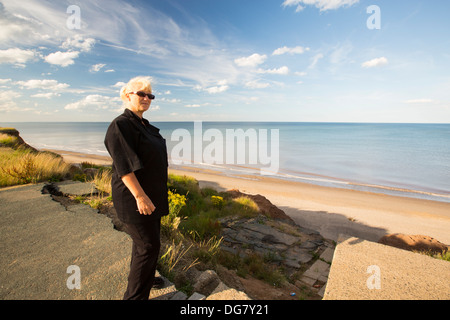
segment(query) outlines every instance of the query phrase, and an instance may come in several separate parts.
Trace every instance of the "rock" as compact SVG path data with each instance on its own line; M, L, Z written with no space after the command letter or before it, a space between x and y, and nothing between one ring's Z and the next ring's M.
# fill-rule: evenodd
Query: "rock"
M228 192L233 198L237 198L243 196L247 197L251 199L258 205L260 213L269 217L275 219L285 220L291 223L295 224L293 220L280 209L271 203L268 199L263 196L259 194L255 195L244 194L238 190L230 190L226 192Z
M204 300L206 299L205 295L200 294L200 293L195 292L186 300Z
M186 278L191 280L192 283L195 283L199 277L202 273L203 272L198 271L195 267L191 267L193 268L190 268L185 272Z
M94 178L97 174L99 171L99 169L95 168L85 168L84 170L83 168L83 173L89 178Z
M261 241L270 243L279 244L283 244L289 246L299 241L299 237L292 236L285 233L281 232L274 228L264 224L255 223L245 224L244 228L248 230L245 231L247 234L249 230L256 232L262 235Z
M169 299L172 300L186 300L188 298L186 294L180 291L178 291Z
M245 293L232 288L227 287L223 282L220 282L219 284L211 294L205 299L208 300L251 300L247 294Z
M219 284L220 280L218 276L214 271L210 270L206 270L200 274L196 280L195 284L193 286L194 291L202 294L207 296L210 295Z
M306 249L296 248L298 247L295 247L288 249L285 254L287 258L286 259L285 264L291 267L300 268L300 264L305 264L309 262L313 259L313 255Z
M244 257L256 253L270 259L273 263L280 264L290 268L300 269L304 265L311 262L314 258L313 252L322 251L325 246L324 240L320 235L303 233L300 228L285 221L276 220L260 215L256 218L235 220L229 219L221 220L223 241L221 248L231 253Z
M448 246L431 237L422 235L416 235L394 234L389 234L379 239L378 243L394 247L401 249L412 251L429 252L436 254L437 253L446 253L448 250Z
M307 241L303 243L299 246L299 247L303 249L315 250L315 249L320 245L312 241Z

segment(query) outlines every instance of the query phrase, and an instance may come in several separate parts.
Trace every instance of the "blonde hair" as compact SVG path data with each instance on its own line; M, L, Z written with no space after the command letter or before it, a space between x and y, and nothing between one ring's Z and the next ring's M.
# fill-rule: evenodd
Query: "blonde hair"
M152 80L151 77L145 76L137 76L139 77L132 78L120 91L120 96L122 100L126 103L128 99L126 98L126 94L130 92L144 91L148 92L152 92L152 89L150 81Z

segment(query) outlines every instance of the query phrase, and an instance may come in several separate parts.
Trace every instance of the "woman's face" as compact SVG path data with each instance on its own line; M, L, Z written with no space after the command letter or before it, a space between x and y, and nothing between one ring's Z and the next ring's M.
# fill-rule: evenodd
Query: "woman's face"
M128 93L127 95L129 100L128 107L129 109L142 117L142 114L149 109L151 103L151 99L150 99L145 95L144 97L140 97L140 96L134 93ZM133 92L143 92L147 94L151 94L151 92L144 90L136 90Z

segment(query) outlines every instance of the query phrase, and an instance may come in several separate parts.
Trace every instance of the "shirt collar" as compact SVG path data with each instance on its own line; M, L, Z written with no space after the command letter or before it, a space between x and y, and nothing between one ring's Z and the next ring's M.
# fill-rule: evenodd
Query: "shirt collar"
M126 107L123 114L129 118L137 120L141 125L143 123L145 127L150 128L153 130L157 131L159 134L160 129L151 125L147 119L143 118L142 119L129 109L127 108Z

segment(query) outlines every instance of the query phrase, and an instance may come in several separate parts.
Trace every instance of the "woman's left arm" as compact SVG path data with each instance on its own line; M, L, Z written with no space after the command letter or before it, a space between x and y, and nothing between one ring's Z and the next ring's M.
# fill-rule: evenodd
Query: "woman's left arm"
M145 215L151 215L156 208L150 199L142 188L133 171L130 173L125 175L121 177L122 180L126 186L134 196L136 200L139 213Z

